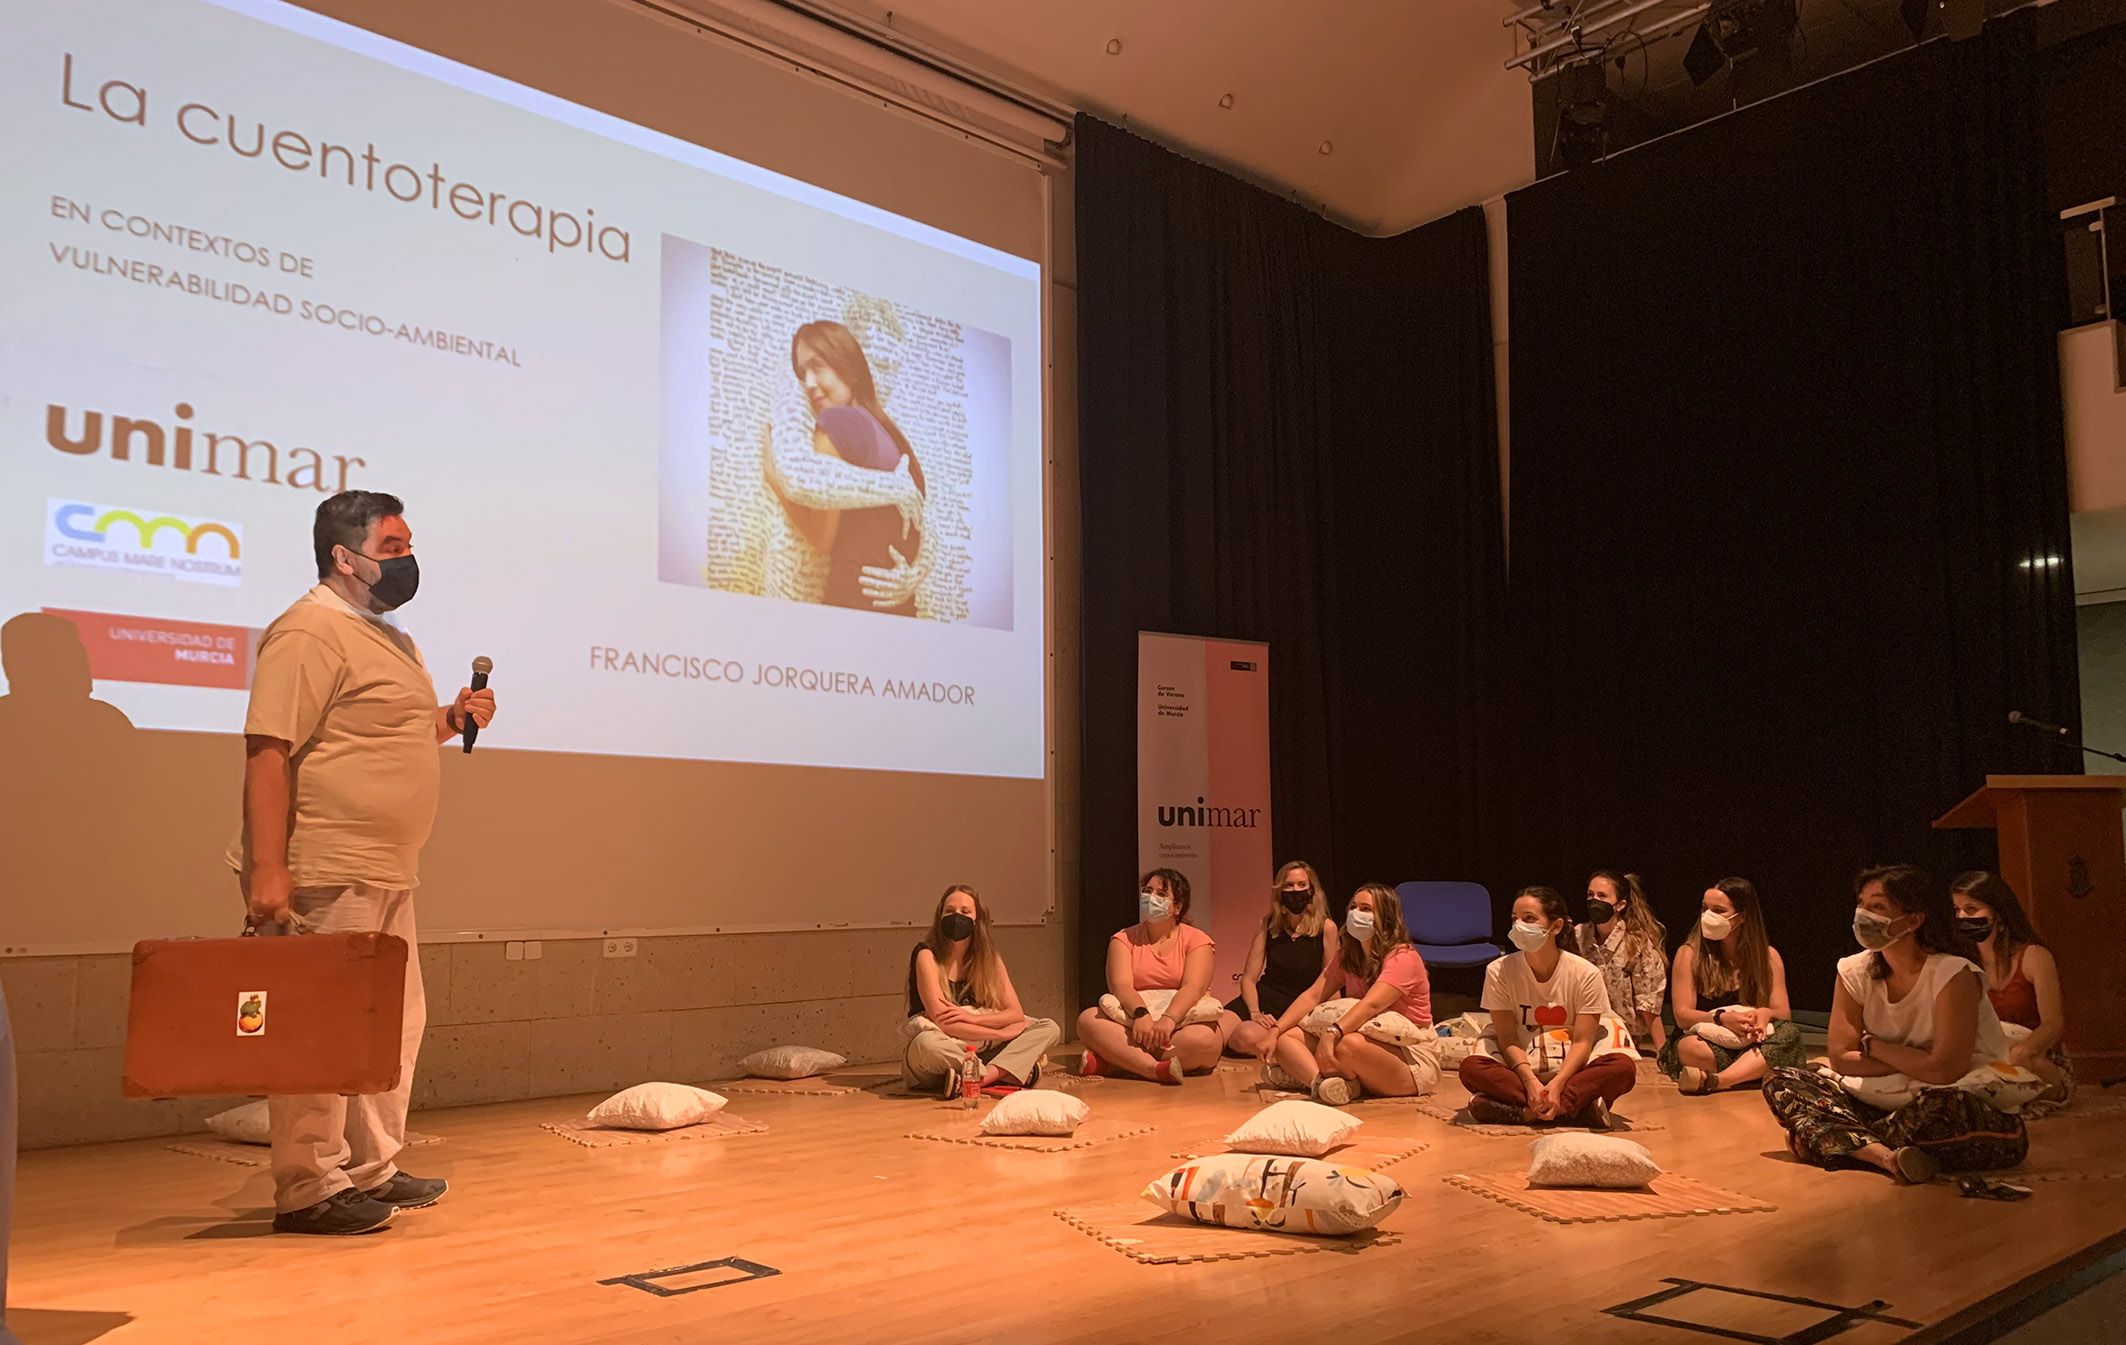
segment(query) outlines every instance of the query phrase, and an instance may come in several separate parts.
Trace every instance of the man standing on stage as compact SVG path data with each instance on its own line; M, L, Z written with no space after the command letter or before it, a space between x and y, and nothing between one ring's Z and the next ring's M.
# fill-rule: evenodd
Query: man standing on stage
M461 690L450 705L438 706L432 680L413 640L388 615L414 597L420 578L401 501L389 494L347 490L318 506L312 535L320 582L268 627L258 649L247 716L242 834L230 860L238 869L252 927L279 924L289 934L384 932L408 943L401 1073L396 1090L382 1095L269 1097L277 1232L345 1235L379 1230L401 1209L423 1208L443 1197L445 1181L411 1176L396 1169L425 1012L412 906L418 857L435 821L440 773L438 745L493 717L493 692Z

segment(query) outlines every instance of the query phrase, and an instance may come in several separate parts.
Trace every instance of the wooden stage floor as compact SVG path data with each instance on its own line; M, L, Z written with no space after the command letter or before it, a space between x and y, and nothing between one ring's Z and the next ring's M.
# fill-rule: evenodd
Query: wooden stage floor
M1124 1080L1070 1081L1098 1121L1157 1126L1155 1131L1061 1154L1011 1152L907 1138L963 1116L943 1103L859 1093L835 1097L732 1096L731 1111L770 1126L767 1134L588 1150L539 1129L580 1113L586 1099L557 1099L417 1114L414 1125L444 1142L407 1151L411 1169L453 1181L450 1197L374 1236L331 1241L270 1236L266 1171L176 1152L160 1139L26 1154L21 1164L14 1233L11 1321L26 1345L401 1342L807 1342L1279 1342L1611 1342L1780 1339L1879 1300L1877 1313L1809 1338L1858 1344L1943 1337L1981 1312L2060 1279L2126 1241L2126 1099L2085 1092L2088 1114L2033 1125L2034 1199L2014 1204L1961 1198L1952 1185L1903 1190L1870 1173L1828 1174L1794 1164L1755 1092L1690 1100L1649 1076L1618 1110L1659 1128L1636 1135L1668 1169L1776 1206L1774 1211L1579 1225L1550 1224L1447 1183L1448 1174L1500 1172L1525 1163L1525 1141L1463 1132L1400 1103L1360 1103L1368 1135L1417 1137L1430 1147L1387 1168L1410 1194L1386 1226L1397 1238L1355 1250L1169 1265L1140 1264L1054 1216L1057 1209L1126 1202L1187 1143L1222 1134L1257 1105L1250 1074L1223 1072L1171 1089ZM780 1272L668 1296L610 1280L731 1257ZM1719 1329L1715 1335L1607 1311L1667 1292L1646 1314ZM1440 1099L1463 1100L1451 1078Z

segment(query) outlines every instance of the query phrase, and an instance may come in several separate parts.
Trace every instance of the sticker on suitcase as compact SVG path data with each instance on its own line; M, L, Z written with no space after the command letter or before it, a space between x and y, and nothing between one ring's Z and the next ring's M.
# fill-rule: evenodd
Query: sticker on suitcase
M236 1024L238 1037L253 1037L265 1034L268 991L259 990L242 992L238 995Z

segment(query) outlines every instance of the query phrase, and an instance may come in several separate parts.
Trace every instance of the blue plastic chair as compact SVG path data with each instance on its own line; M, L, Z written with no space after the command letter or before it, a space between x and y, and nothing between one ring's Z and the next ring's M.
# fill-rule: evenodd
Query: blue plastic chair
M1489 941L1492 933L1491 899L1485 887L1473 882L1449 881L1406 881L1395 886L1405 924L1415 946L1429 967L1482 967L1504 955L1504 950Z

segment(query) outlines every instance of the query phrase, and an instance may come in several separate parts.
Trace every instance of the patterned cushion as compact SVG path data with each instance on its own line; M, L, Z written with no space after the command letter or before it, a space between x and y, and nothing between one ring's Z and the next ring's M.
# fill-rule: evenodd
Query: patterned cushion
M1162 1209L1203 1224L1313 1236L1333 1236L1357 1233L1377 1225L1400 1205L1405 1193L1392 1178L1363 1169L1347 1168L1315 1159L1245 1154L1223 1154L1191 1160L1152 1180L1141 1193L1144 1199Z
M1389 1011L1376 1015L1363 1026L1360 1033L1370 1039L1388 1045L1409 1046L1437 1040L1436 1030L1429 1026L1419 1027L1399 1012ZM1341 998L1325 1002L1310 1012L1300 1023L1301 1029L1310 1034L1319 1034L1339 1021L1359 1003L1358 998Z

